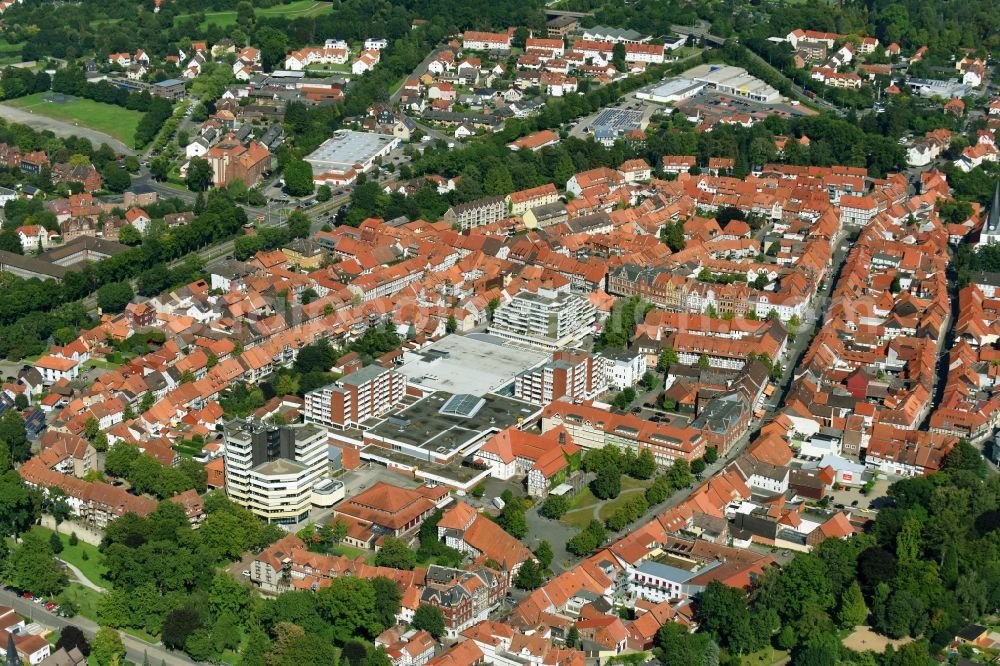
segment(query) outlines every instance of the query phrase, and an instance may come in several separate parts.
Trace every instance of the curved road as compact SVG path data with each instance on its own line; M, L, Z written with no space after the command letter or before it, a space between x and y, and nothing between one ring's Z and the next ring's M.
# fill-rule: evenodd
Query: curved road
M37 130L48 130L61 137L77 136L89 139L96 147L105 142L119 154L130 155L135 154L133 150L120 141L104 133L63 121L54 119L38 114L34 114L24 110L5 105L0 105L4 119L10 122L15 122L25 124Z

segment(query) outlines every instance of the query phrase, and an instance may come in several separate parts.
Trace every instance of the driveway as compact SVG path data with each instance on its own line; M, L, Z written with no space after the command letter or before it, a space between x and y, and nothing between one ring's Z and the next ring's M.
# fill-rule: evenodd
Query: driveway
M104 133L40 115L5 105L1 105L3 109L2 116L9 122L15 122L25 124L38 131L48 130L61 137L77 136L89 139L96 147L105 142L117 153L127 155L133 155L134 151L123 143Z

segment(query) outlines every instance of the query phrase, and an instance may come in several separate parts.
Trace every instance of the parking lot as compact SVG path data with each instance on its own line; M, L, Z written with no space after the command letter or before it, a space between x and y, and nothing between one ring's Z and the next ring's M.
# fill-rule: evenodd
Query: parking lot
M722 117L738 113L753 115L761 118L771 115L786 117L813 115L813 111L806 106L782 102L770 104L764 104L720 93L713 90L707 89L689 98L678 103L675 107L682 110L689 116L697 112L704 117Z

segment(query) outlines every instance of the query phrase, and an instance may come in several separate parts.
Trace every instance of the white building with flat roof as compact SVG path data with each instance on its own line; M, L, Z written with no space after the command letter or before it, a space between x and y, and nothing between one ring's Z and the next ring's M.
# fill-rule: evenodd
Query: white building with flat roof
M706 87L706 83L684 78L668 78L658 83L641 89L636 93L636 97L642 100L665 104L674 103L688 99L698 94Z
M587 298L573 294L568 291L541 288L536 292L522 290L508 302L501 305L495 312L493 322L489 330L492 335L548 349L556 349L575 345L589 333L596 316L596 309Z
M696 67L684 73L685 77L707 84L722 93L762 103L773 103L781 100L781 95L776 89L750 74L744 68L728 65L704 64Z
M391 135L345 130L339 130L304 159L312 168L314 184L318 185L343 186L354 182L359 174L371 169L377 158L386 156L402 143L399 138Z
M276 427L257 421L236 420L225 425L225 490L228 497L265 521L282 524L293 524L307 519L314 500L313 489L329 477L328 440L326 431L314 425Z

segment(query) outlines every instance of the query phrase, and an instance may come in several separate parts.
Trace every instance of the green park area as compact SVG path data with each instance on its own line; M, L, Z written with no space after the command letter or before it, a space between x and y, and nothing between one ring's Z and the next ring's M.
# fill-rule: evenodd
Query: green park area
M622 475L621 480L621 492L617 497L607 500L601 500L594 495L590 487L585 487L572 497L570 501L570 509L562 516L561 521L565 524L582 529L586 527L591 520L598 519L603 523L617 510L630 500L643 493L653 483L652 479L648 480L641 480Z
M9 101L4 104L50 118L71 123L107 134L128 146L134 143L136 131L142 117L142 113L118 106L70 96L57 96L53 97L52 93L37 93ZM60 101L49 101L53 99Z
M255 9L254 13L257 18L266 18L285 17L291 19L315 16L332 11L332 4L328 2L321 2L317 0L295 0L287 4L278 4L272 7ZM237 11L231 11L209 12L204 14L204 20L201 25L202 30L210 25L216 25L220 27L229 27L237 24ZM185 14L176 18L179 19L184 18Z
M65 525L61 527L59 535L63 545L62 551L57 554L58 558L79 569L88 580L99 587L110 587L111 583L104 577L103 556L97 547L78 539L75 544L71 544L71 526ZM33 530L47 540L51 539L54 530L40 526L35 526Z

